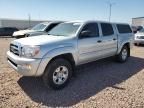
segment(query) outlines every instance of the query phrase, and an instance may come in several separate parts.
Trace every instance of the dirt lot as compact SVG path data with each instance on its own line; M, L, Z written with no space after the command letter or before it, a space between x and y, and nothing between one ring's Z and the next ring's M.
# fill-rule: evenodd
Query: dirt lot
M42 82L41 78L36 78L24 77L16 73L12 68L8 66L6 59L6 52L9 46L9 42L14 39L6 38L8 39L2 38L0 40L0 108L25 108L38 107L42 108L53 107L76 107L93 108L91 107L102 108L144 108L144 46L138 47L134 47L132 51L132 57L126 63L122 64L114 62L111 58L106 59L84 65L78 68L77 71L76 76L72 78L72 80L68 86L62 90L56 91L49 89L45 88Z

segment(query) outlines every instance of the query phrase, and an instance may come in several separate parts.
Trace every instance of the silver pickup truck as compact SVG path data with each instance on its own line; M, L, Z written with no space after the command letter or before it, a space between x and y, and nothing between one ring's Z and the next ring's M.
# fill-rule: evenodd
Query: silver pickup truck
M29 37L15 40L10 43L10 49L7 53L7 59L10 65L19 73L25 76L42 76L44 82L46 86L51 87L54 89L59 89L65 87L71 78L74 71L75 66L76 66L90 62L100 59L112 56L116 56L116 57L119 62L123 62L127 61L127 60L130 55L130 49L133 44L134 36L130 27L128 24L119 24L106 22L96 21L77 21L73 22L68 22L62 23L57 26L50 31L47 35L43 35L34 37Z

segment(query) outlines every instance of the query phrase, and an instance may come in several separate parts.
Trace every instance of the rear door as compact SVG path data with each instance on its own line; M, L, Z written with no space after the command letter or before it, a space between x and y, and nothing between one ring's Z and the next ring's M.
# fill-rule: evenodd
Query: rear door
M101 39L102 37L102 46L103 46L101 50L102 50L102 55L103 53L104 57L108 57L116 54L117 50L117 43L118 39L117 41L117 35L115 29L115 28L112 24L108 23L100 23L102 35Z
M85 25L81 31L79 35L78 42L79 58L79 64L88 63L86 62L94 61L94 60L99 58L100 57L102 52L101 48L102 46L101 39L99 31L99 28L97 23L89 23ZM81 36L82 33L86 31L87 31L90 33L86 36Z

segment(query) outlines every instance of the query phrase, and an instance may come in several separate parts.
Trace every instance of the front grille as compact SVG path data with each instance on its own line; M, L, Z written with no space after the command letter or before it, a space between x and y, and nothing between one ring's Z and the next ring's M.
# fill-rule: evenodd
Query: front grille
M20 56L19 48L18 45L12 44L10 44L10 52L11 52L16 55L19 56Z
M143 39L144 39L144 36L141 36L138 38Z
M13 61L8 58L6 59L11 63L16 67L17 67L17 64L13 62Z

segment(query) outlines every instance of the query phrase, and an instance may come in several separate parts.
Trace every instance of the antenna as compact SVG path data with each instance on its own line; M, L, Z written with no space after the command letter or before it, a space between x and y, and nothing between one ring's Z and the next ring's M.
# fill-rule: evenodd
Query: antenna
M31 26L31 16L32 15L28 14L28 18L29 24L29 29Z
M112 6L116 4L117 3L108 2L107 3L109 6L109 22L111 22L112 10Z
M39 22L41 19L41 17L40 13L38 14Z

